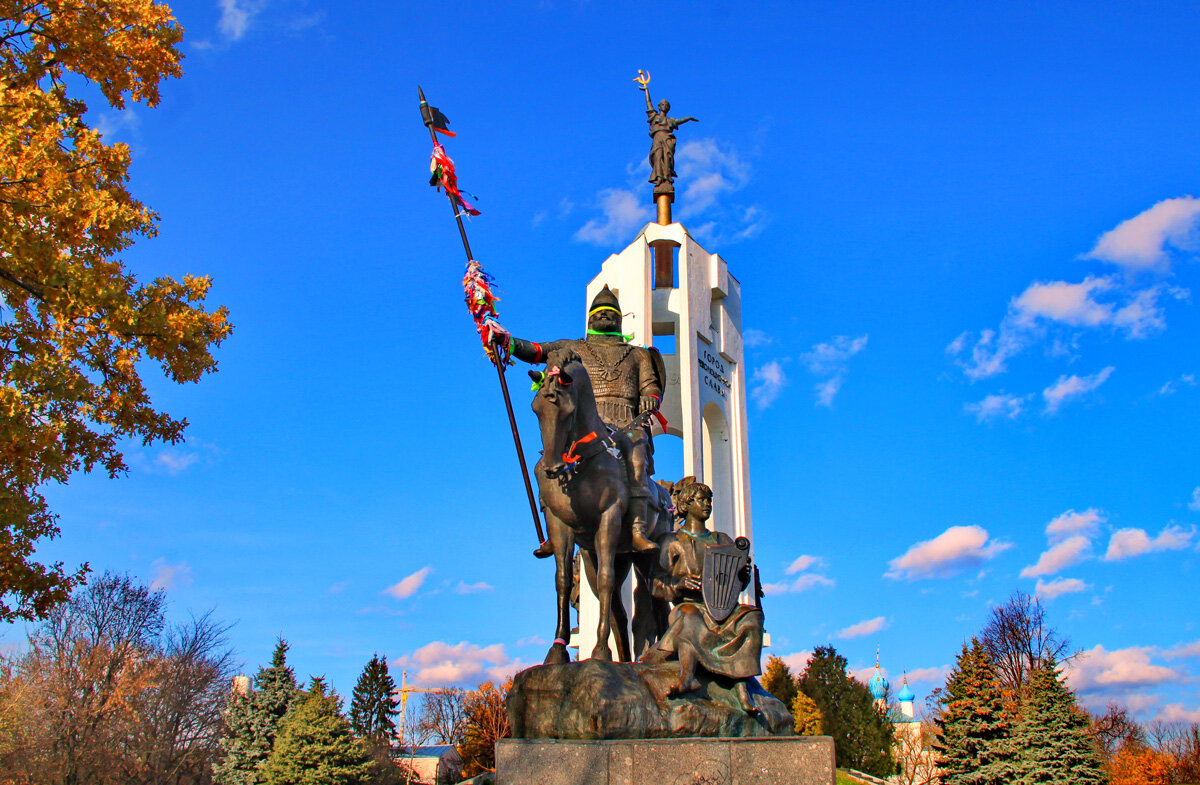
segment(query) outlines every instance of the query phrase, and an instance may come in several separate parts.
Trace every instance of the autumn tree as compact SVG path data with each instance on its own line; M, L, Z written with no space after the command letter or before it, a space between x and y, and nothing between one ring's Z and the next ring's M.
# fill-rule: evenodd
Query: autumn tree
M978 639L972 639L970 645L965 644L943 690L938 696L940 703L936 727L935 747L944 785L1008 785L1016 776L1014 748L1012 742L1012 720L1004 702L999 682L985 649Z
M794 730L796 735L805 736L824 735L824 719L818 706L812 699L798 689L792 702L790 709L794 719Z
M1056 662L1051 658L1032 672L1018 722L1013 730L1018 776L1013 781L1019 785L1040 785L1047 782L1062 785L1102 785L1104 778L1099 759L1092 740L1087 716L1076 704L1075 696L1060 679Z
M393 694L397 688L389 672L386 660L376 653L364 668L354 688L349 718L352 727L359 737L368 741L374 746L387 745L396 732L395 716L398 712L395 706Z
M341 713L341 700L329 690L322 679L314 678L308 691L295 700L280 724L272 751L263 771L266 785L361 785L371 776L373 767L364 744L354 737L349 723Z
M252 690L230 692L225 712L226 726L220 744L223 755L213 770L213 780L220 785L261 785L265 780L264 767L271 753L281 721L299 695L293 671L287 664L286 657L290 645L281 638L276 644L270 666L261 668L254 678Z
M988 621L981 632L980 639L1000 683L1012 702L1020 704L1024 698L1032 672L1052 660L1061 663L1069 660L1070 640L1061 637L1047 622L1045 608L1039 598L1017 590L1005 604L993 608Z
M504 699L512 687L511 679L499 689L490 681L481 684L474 690L467 691L462 698L466 720L463 741L456 747L463 762L462 776L466 779L482 772L495 770L495 743L500 739L512 736Z
M217 367L211 352L231 331L226 309L204 310L210 279L193 276L138 281L119 257L137 238L155 235L157 216L126 190L130 155L126 144L108 144L83 120L88 108L77 92L87 84L115 109L124 109L130 100L156 106L162 79L181 75L179 44L183 33L167 6L148 0L92 0L76 3L34 0L0 0L0 620L41 618L82 580L86 566L70 573L61 563L39 564L33 555L37 542L60 532L41 489L49 482L65 483L74 471L101 468L114 477L127 470L119 447L123 439L136 438L146 444L181 440L186 423L154 408L140 374L152 362L173 382L194 382Z
M443 745L457 745L461 743L465 734L466 718L464 703L464 692L459 690L446 690L435 693L426 693L423 697L422 706L416 725L419 734L433 743Z
M126 577L107 573L80 589L29 634L27 649L4 664L0 677L0 770L17 782L28 784L118 782L134 785L169 782L179 785L206 783L222 725L220 713L231 670L231 653L225 642L226 627L205 614L178 625L166 624L164 595Z
M837 767L857 769L879 777L894 775L895 764L891 751L893 726L884 713L877 709L868 688L847 673L847 661L830 646L817 647L798 682L799 691L809 696L816 705L823 718L824 732L834 738Z
M795 679L789 667L782 658L773 655L768 658L765 671L761 681L763 688L781 701L787 707L791 707L798 691Z

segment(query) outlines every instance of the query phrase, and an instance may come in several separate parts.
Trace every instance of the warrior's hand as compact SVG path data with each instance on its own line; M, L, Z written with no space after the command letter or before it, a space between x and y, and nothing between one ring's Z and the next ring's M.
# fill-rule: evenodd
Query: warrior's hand
M489 320L484 324L488 332L487 339L487 343L496 345L502 348L507 348L511 339L511 334L504 327L494 320Z
M640 397L638 415L656 411L659 407L660 399L655 396L644 395Z
M683 577L682 581L684 588L692 590L701 590L701 580L699 576L692 575L688 575Z

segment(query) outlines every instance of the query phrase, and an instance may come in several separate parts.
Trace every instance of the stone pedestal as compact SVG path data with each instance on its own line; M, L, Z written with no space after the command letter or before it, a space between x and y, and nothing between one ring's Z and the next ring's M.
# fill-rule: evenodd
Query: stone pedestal
M776 737L768 738L716 738L613 740L502 739L496 746L496 785L702 785L832 785L836 782L834 745L831 737Z

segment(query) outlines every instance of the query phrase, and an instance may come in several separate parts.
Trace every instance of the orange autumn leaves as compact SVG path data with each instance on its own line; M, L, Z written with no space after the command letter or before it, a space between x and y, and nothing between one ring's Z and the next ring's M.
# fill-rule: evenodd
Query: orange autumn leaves
M118 256L138 238L155 235L157 216L128 192L129 148L123 144L109 144L83 121L87 106L68 89L81 77L97 87L110 106L124 109L128 100L157 105L161 80L181 74L178 45L183 34L167 6L146 0L94 0L22 3L0 0L0 619L37 618L62 599L83 574L32 561L36 540L58 534L55 519L39 489L47 482L65 482L74 471L101 467L112 476L126 469L118 444L132 436L147 442L180 440L186 422L154 409L140 374L150 360L174 382L193 382L217 367L211 352L231 331L226 309L203 307L211 280L199 275L139 282Z

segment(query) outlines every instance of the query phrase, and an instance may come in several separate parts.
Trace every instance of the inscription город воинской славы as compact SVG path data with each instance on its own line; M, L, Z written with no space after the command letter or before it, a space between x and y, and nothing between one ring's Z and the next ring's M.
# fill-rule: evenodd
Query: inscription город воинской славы
M706 350L701 350L699 359L697 360L699 368L706 372L703 378L703 383L725 399L731 386L724 363L718 358Z

